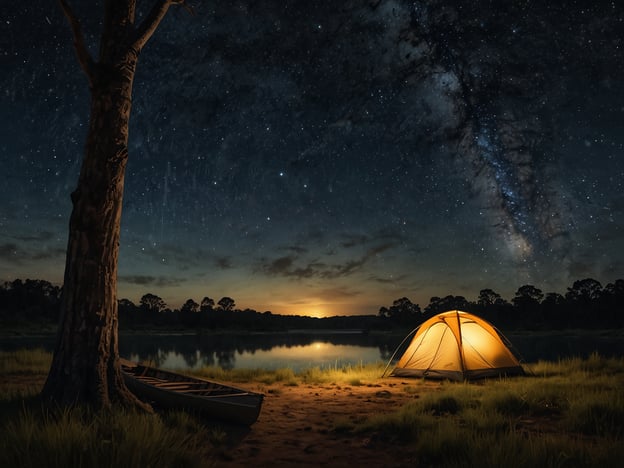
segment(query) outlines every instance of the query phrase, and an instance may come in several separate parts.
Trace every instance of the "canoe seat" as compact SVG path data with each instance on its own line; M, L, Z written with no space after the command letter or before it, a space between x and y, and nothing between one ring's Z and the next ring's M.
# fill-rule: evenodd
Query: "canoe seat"
M206 397L212 397L243 396L250 394L247 392L243 392L237 393L229 391L228 392L222 391L224 392L212 392L208 389L190 389L188 390L183 390L182 393L207 393Z

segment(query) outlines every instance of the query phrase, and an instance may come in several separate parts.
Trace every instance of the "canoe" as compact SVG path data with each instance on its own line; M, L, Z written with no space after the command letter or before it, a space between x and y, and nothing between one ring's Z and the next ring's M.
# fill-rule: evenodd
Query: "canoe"
M215 382L188 376L165 370L138 364L124 359L120 359L122 371L126 385L135 395L159 408L182 409L197 413L203 416L239 424L250 425L256 421L259 415L264 395Z

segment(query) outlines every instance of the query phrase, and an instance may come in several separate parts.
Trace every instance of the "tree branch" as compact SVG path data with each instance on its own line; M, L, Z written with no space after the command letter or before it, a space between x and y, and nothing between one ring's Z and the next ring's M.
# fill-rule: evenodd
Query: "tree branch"
M86 75L90 85L93 86L95 70L94 69L94 62L86 46L80 23L80 22L69 5L66 0L59 0L61 8L71 27L73 34L75 51L80 65Z
M166 14L170 5L175 4L181 5L187 9L192 15L193 13L192 7L188 6L185 0L158 0L152 9L139 26L136 31L135 38L131 45L135 50L140 51L151 37Z

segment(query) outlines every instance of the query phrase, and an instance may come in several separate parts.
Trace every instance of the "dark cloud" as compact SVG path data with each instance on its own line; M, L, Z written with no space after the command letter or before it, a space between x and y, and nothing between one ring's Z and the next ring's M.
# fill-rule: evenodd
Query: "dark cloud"
M287 247L286 246L285 250L290 251L297 255L301 255L305 254L309 251L308 250L305 246L292 245Z
M163 243L145 248L144 253L152 262L184 271L199 269L211 264L221 269L226 269L231 268L232 264L231 257L226 255L215 255L201 248L194 246L190 247L185 244L179 244Z
M35 252L31 255L31 259L36 261L39 260L55 260L53 259L63 260L66 255L66 249L62 248L46 248Z
M24 257L23 252L17 244L13 243L5 243L0 245L0 258L5 261L13 263L20 263Z
M344 234L342 236L341 247L345 248L349 248L367 244L369 241L369 237L366 235Z
M318 296L321 300L330 302L337 301L351 300L356 298L361 295L361 291L357 291L350 287L335 287L329 288L322 289L318 291Z
M333 254L327 255L327 262L315 261L307 263L303 259L293 256L284 256L268 261L262 259L260 269L269 275L287 277L298 279L309 278L314 277L324 279L335 279L345 277L349 277L358 272L373 258L395 247L396 243L385 243L369 248L363 255L353 260L348 260L343 263L331 263L330 261ZM304 266L298 266L296 265L304 262Z
M384 277L373 275L369 277L369 280L377 283L386 284L400 284L409 278L409 276L404 274L400 275L388 277Z
M222 270L226 270L232 268L232 262L231 257L227 256L218 256L214 258L214 263L216 267Z
M56 238L57 234L46 230L36 232L32 235L25 234L12 236L15 240L21 242L44 242L52 240Z
M39 262L53 260L63 260L66 253L65 249L52 247L27 246L29 247L21 246L15 243L5 243L0 245L0 259L9 263L17 265L32 262Z
M285 256L276 259L272 261L268 264L263 267L263 270L270 275L288 276L290 275L290 271L295 259L289 256Z
M171 277L159 276L135 275L125 275L123 276L119 276L119 281L123 283L133 284L135 285L151 287L164 287L177 286L181 285L185 281L180 279Z

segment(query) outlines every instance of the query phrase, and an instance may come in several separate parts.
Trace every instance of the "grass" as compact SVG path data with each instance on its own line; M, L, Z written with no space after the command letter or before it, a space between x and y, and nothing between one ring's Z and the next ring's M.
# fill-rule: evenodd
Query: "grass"
M160 416L120 411L97 413L79 408L52 411L47 409L24 409L19 419L10 421L3 427L0 445L0 466L32 467L51 466L80 467L113 466L117 467L158 466L196 467L202 465L202 444L209 436L203 428L183 414L167 414Z
M384 365L380 364L361 365L323 368L317 367L308 368L296 373L291 368L285 368L274 370L252 369L224 369L214 366L208 366L192 371L193 375L211 379L233 382L255 382L267 384L281 383L288 386L296 386L302 384L347 384L355 386L363 385L363 381L377 380L383 371Z
M298 385L298 381L292 369L279 369L271 371L260 369L224 369L214 366L200 368L193 371L192 374L207 379L241 383L244 382L254 382L269 385L276 383L293 386Z
M608 359L595 354L586 359L573 358L552 362L539 362L526 366L531 375L510 379L503 378L474 383L443 382L436 391L418 393L418 380L404 391L418 395L397 411L366 418L340 418L334 421L334 432L341 437L363 436L383 442L386 451L396 444L406 447L417 466L550 467L583 467L618 466L624 455L624 358ZM119 410L106 413L94 413L85 408L55 409L43 408L36 398L51 361L50 353L35 351L0 352L0 466L38 467L85 466L91 467L126 466L193 467L214 466L220 455L226 456L228 429L208 425L185 413L178 412L150 415ZM326 369L312 368L296 373L290 369L271 371L256 369L224 370L210 367L193 372L203 377L232 382L256 383L259 387L271 386L267 394L288 393L288 387L302 385L375 386L383 369L380 364Z
M183 412L171 412L159 414L140 413L116 408L107 412L95 412L85 407L61 408L44 407L37 398L51 362L51 354L41 350L22 350L11 352L0 352L0 466L25 468L34 467L174 467L184 468L213 466L215 458L223 448L226 433L218 426L206 426L195 418Z
M47 373L51 362L51 354L41 349L36 349L32 350L19 350L12 352L0 352L0 375L20 373L27 374L38 374Z
M430 393L392 413L371 418L350 429L356 433L381 434L384 439L407 445L414 449L418 460L424 465L445 466L523 467L527 466L578 467L619 466L624 454L624 359L606 359L593 354L588 360L571 359L553 363L540 362L531 367L534 375L522 378L491 380L481 384L467 383L445 383L439 392Z

